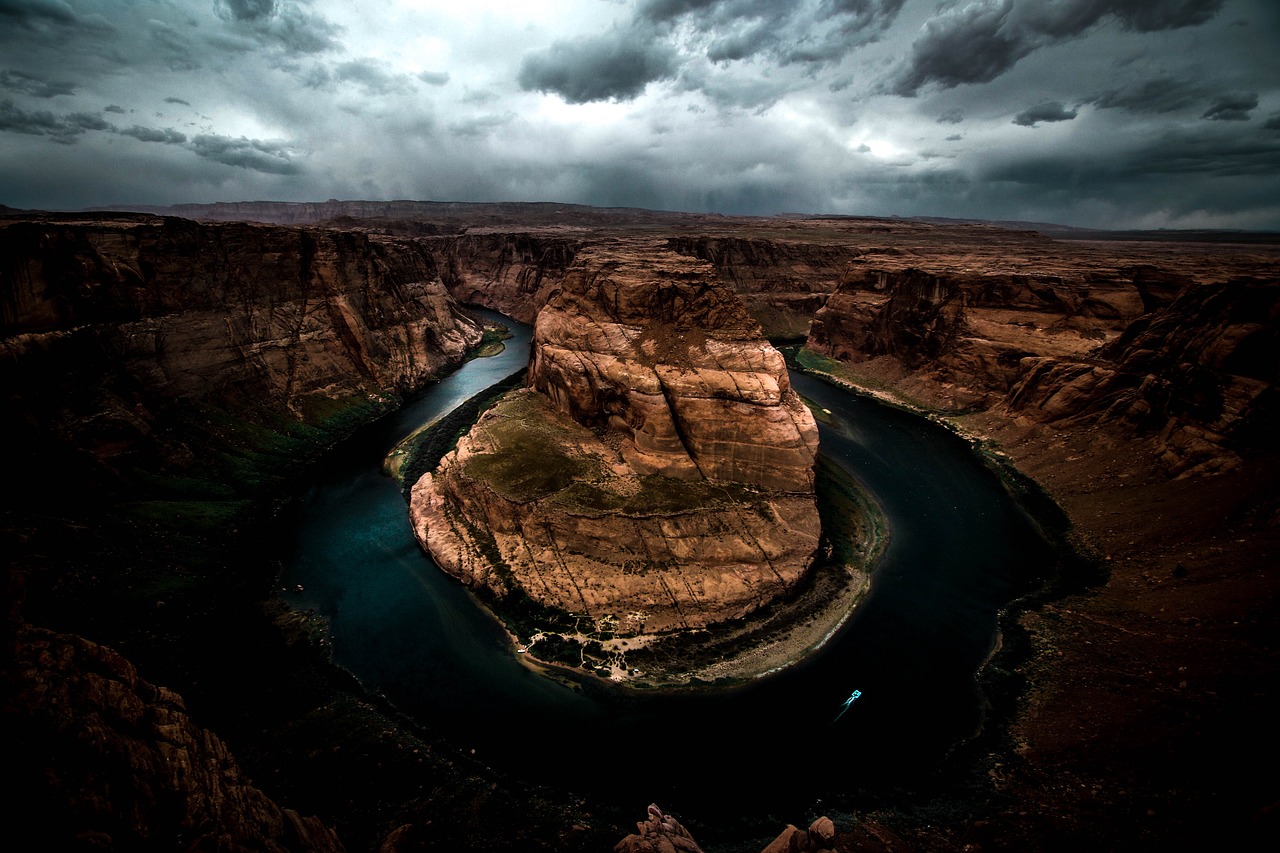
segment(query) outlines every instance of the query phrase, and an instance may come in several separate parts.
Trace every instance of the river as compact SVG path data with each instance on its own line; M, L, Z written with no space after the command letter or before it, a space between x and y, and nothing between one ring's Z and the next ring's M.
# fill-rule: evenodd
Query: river
M851 802L924 779L953 744L971 735L981 723L985 703L974 677L993 647L1000 608L1037 585L1054 563L1054 553L1000 482L960 438L924 419L845 392L810 377L793 375L795 389L831 412L833 424L821 426L821 451L859 480L879 500L892 535L874 574L870 593L838 634L823 649L791 668L743 687L682 695L647 695L639 691L572 689L521 666L500 627L417 547L398 486L379 471L385 453L412 431L527 364L531 329L486 312L486 318L507 323L515 333L503 354L470 362L394 414L363 431L325 460L299 505L287 580L305 587L289 604L318 611L331 623L334 659L427 728L500 770L532 782L552 784L638 811L650 802L709 822L772 810L785 821L798 822L816 800ZM843 702L856 688L863 695L837 720Z

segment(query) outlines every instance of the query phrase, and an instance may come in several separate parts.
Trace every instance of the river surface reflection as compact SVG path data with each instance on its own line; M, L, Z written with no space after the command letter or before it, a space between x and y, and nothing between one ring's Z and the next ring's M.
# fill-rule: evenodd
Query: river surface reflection
M1045 575L1055 556L1024 513L963 441L933 423L802 376L792 376L796 390L832 412L833 424L821 427L821 452L850 472L877 497L889 522L892 537L873 577L872 591L841 631L822 650L792 668L744 687L683 696L571 689L521 667L503 632L460 585L441 573L415 543L398 486L379 472L382 457L405 435L527 364L531 329L487 313L517 333L500 356L472 361L396 414L360 433L328 458L299 504L286 577L305 588L290 604L319 611L331 621L334 659L429 729L515 777L558 786L640 810L650 801L709 822L767 808L795 823L817 796L829 802L916 781L981 723L984 700L973 678L994 642L998 610ZM863 694L844 714L840 710L854 689Z

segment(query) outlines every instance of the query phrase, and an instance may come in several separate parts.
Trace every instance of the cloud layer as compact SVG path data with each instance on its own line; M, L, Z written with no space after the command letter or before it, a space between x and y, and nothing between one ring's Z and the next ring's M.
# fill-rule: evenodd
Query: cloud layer
M0 0L0 203L24 208L257 199L387 198L543 200L756 214L790 211L1042 220L1107 227L1280 227L1280 10L1272 0L763 0L567 0L560 2L393 0L376 5L317 0Z

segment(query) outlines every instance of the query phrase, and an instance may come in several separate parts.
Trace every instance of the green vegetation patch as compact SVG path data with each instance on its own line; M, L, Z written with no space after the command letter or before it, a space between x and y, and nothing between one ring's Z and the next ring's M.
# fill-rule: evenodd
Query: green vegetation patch
M464 472L467 477L483 481L510 500L524 501L539 499L562 491L581 479L590 479L600 470L598 465L580 456L580 448L593 438L585 429L561 415L540 395L533 393L515 393L504 397L495 408L495 416L486 423L488 433L498 447L495 451L475 456L467 462Z
M468 352L465 360L470 361L474 359L491 357L502 353L505 349L504 340L514 337L506 326L494 325L485 327L480 341L475 348Z
M796 350L795 355L796 362L805 369L830 373L834 375L839 375L845 370L845 365L841 362L802 347Z
M483 480L503 495L513 500L526 501L548 496L571 486L577 478L588 474L591 467L581 459L573 457L557 444L543 440L537 433L520 433L510 432L500 451L474 456L466 465L465 474L472 479Z
M412 487L423 474L436 469L441 459L455 448L459 439L472 428L480 416L511 390L524 385L526 372L522 370L480 392L428 427L413 434L394 449L391 455L398 460L387 468L400 480L406 501Z

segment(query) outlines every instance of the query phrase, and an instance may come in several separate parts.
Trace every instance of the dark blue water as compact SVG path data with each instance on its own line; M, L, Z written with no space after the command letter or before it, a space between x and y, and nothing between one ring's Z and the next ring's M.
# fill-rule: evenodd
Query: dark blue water
M383 455L413 429L526 365L530 330L509 323L517 334L501 356L471 362L396 415L334 454L303 502L288 579L306 589L290 603L318 610L331 621L335 660L430 729L517 778L552 784L638 809L651 802L711 821L767 807L791 817L821 795L827 802L917 781L934 769L947 750L980 727L984 701L973 677L993 647L998 610L1045 575L1055 556L999 482L960 439L930 422L797 375L792 381L800 392L832 412L835 425L821 427L822 452L857 478L876 496L889 523L892 538L873 576L872 591L838 635L803 663L745 687L686 695L569 688L522 668L502 631L461 586L440 572L415 544L397 485L378 473ZM843 700L856 688L864 695L836 722Z

